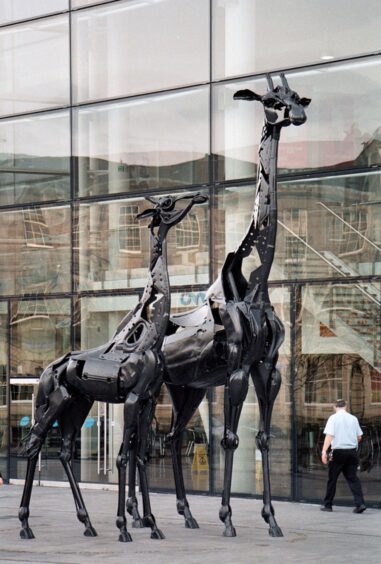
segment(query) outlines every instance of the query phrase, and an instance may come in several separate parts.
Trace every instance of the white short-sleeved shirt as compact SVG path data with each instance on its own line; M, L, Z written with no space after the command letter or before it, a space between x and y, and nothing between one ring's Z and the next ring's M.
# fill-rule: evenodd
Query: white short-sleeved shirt
M328 434L333 436L332 445L331 445L333 449L350 449L357 448L358 444L358 438L356 437L363 435L363 432L356 417L343 410L341 410L329 417L324 430L324 434Z

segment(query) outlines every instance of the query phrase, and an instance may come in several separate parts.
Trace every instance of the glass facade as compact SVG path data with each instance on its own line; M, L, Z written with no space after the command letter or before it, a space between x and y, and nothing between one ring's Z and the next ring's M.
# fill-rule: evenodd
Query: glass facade
M381 4L375 0L322 2L241 0L50 0L0 1L0 235L0 470L7 479L24 478L26 460L19 453L19 443L32 425L36 388L42 369L66 351L95 347L109 340L122 317L136 305L146 281L148 258L148 228L135 219L146 207L146 195L202 192L210 197L207 203L194 209L167 239L173 312L188 311L201 303L229 251L234 249L247 229L253 206L263 112L261 105L232 100L237 89L248 88L261 94L266 91L265 71L285 71L292 89L312 99L304 126L284 128L278 149L278 239L270 280L271 300L287 331L277 362L284 382L275 404L271 433L272 492L280 498L315 501L323 496L328 471L320 462L323 426L337 397L345 397L365 432L360 451L361 476L368 505L381 507L379 484L381 472L381 217L381 168L380 35ZM215 493L222 491L224 456L220 443L223 427L223 389L213 388L208 393L186 429L181 453L187 490ZM123 420L123 406L95 403L84 424L75 449L74 471L82 482L117 483L115 460L120 445ZM234 494L262 495L261 459L255 445L259 414L257 399L251 385L241 416L232 487ZM171 422L171 402L163 386L147 446L151 488L174 490L171 460L166 438ZM40 480L64 480L57 456L61 429L52 427L38 466ZM348 504L351 498L344 484L338 485L337 501ZM243 262L246 275L257 267L255 252ZM204 455L202 468L197 463L197 452Z

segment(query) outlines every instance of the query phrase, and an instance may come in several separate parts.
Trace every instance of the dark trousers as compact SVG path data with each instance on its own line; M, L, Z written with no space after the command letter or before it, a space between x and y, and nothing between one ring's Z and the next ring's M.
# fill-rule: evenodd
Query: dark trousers
M356 506L364 505L364 501L361 483L357 475L358 458L356 449L335 449L333 452L333 457L329 464L329 473L326 494L324 500L324 505L328 507L332 506L333 501L336 491L337 480L341 472L342 472L352 492Z

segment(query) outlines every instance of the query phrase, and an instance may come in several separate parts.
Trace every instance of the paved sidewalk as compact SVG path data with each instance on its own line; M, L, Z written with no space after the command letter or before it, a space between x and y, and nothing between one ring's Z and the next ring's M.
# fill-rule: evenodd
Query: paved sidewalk
M119 543L115 520L117 491L82 490L93 524L99 536L95 538L83 537L83 526L76 518L70 489L53 487L35 487L32 496L30 524L36 537L34 540L21 540L19 536L19 522L17 516L22 487L13 485L0 487L0 563L20 562L81 564L87 563L166 564L237 564L269 562L273 564L304 563L356 563L379 564L381 560L381 510L369 509L363 514L355 515L349 507L335 507L332 513L321 513L318 506L285 502L274 502L278 524L283 528L284 538L269 538L266 525L260 515L262 503L257 500L234 498L232 502L234 523L238 536L234 538L222 538L222 525L218 520L219 498L202 496L189 496L192 511L200 526L199 530L185 529L182 518L175 511L175 496L171 494L152 494L152 506L159 526L166 536L166 540L151 540L149 529L128 529L134 538L132 543Z

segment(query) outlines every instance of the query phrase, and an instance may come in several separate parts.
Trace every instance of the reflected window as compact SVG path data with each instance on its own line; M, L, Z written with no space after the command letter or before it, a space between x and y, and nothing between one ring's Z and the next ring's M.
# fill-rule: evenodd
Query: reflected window
M159 2L152 0L136 0L132 2L127 0L73 13L72 20L74 101L80 102L154 91L209 81L209 3L204 0L163 0Z
M71 320L70 309L70 300L66 299L29 299L12 303L11 319L11 374L15 376L28 376L39 377L46 366L51 362L71 350L70 339L70 324Z
M371 371L371 387L372 403L381 403L381 371L377 369L373 368Z
M0 115L5 115L61 106L69 105L69 22L68 15L61 15L42 19L7 27L0 29L0 68L3 79L0 84Z
M333 404L337 398L342 398L342 384L341 367L338 365L336 357L327 355L315 356L310 355L307 360L305 390L305 402L310 404L314 403Z
M67 199L70 194L70 121L69 112L52 112L16 118L0 120L0 205L38 201Z
M66 10L68 9L68 0L28 0L26 3L25 0L0 0L0 24L4 24L20 20L23 20Z
M93 196L112 193L145 191L150 188L163 188L208 182L209 126L208 108L209 104L208 86L182 92L138 98L121 102L98 105L74 110L75 135L74 140L74 152L78 160L78 183L80 196Z
M48 208L34 208L11 212L5 211L0 212L0 267L3 274L0 283L0 291L3 295L31 293L52 293L71 290L71 274L70 208L66 206Z
M200 227L198 222L198 218L196 214L191 211L176 227L176 242L177 248L181 249L198 248L200 244Z
M23 213L25 236L26 246L32 247L49 248L53 248L51 244L49 244L50 239L48 226L44 219L41 209L34 208L24 211Z
M225 77L257 73L273 69L288 68L370 53L379 51L378 34L378 23L381 17L381 8L378 0L352 0L349 10L347 0L321 0L317 2L308 2L308 8L303 0L296 0L286 3L281 0L269 0L265 2L258 0L212 0L213 19L213 79L220 79ZM273 38L277 37L277 45L287 45L287 49L273 48L269 36L269 27ZM315 33L318 28L321 33Z
M121 206L119 214L119 248L121 252L141 252L141 229L138 221L136 217L139 212L139 208L138 205L124 205L126 206Z

